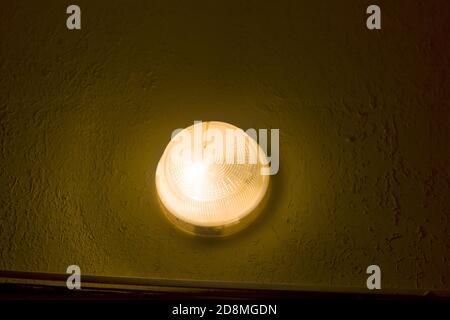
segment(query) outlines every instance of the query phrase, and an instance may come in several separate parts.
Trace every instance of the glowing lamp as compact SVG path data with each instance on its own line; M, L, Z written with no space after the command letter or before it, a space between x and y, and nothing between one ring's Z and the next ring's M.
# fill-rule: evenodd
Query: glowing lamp
M258 216L264 204L269 183L269 175L261 174L268 166L267 156L255 140L242 130L228 123L214 121L197 123L174 134L166 148L158 164L156 174L156 186L159 198L164 208L167 216L175 225L183 230L192 234L206 236L222 236L237 232L246 226Z

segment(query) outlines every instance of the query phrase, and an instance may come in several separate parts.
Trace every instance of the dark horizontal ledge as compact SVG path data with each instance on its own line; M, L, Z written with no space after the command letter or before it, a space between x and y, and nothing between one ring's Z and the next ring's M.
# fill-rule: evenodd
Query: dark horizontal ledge
M431 291L389 290L365 291L353 288L323 288L289 285L291 284L265 284L238 282L220 282L200 280L151 279L147 278L81 275L81 284L82 290L70 290L65 286L69 274L13 271L0 271L0 277L4 283L0 285L0 297L13 299L17 298L46 299L162 299L230 298L251 299L287 299L291 298L332 299L400 299L408 298L417 299L450 298L450 291Z

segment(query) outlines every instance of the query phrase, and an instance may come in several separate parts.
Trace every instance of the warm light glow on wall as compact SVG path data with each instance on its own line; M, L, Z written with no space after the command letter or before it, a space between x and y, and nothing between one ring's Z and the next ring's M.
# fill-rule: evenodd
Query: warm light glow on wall
M266 155L257 142L245 132L230 124L222 122L204 122L195 124L181 131L175 135L167 146L158 164L156 175L156 184L159 197L170 220L183 230L197 235L218 236L230 234L240 230L254 220L261 210L269 186L269 175L261 175L261 169L267 167L268 163ZM234 135L227 136L231 131Z

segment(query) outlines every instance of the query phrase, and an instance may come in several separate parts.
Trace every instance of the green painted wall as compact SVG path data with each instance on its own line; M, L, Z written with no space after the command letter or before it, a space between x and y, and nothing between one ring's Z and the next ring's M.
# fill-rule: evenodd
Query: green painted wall
M378 264L382 269L382 288L423 289L449 289L450 275L448 123L449 119L449 1L377 1L382 9L382 31L368 31L365 26L367 1L97 1L76 1L82 10L82 30L66 30L66 7L71 3L64 1L12 1L0 4L0 269L64 273L69 264L78 264L84 274L281 283L330 287L365 287L367 265ZM193 239L174 229L164 217L155 194L154 177L156 166L173 129L190 125L196 120L221 120L246 128L280 128L280 172L273 179L273 192L265 214L251 228L231 238L220 240Z

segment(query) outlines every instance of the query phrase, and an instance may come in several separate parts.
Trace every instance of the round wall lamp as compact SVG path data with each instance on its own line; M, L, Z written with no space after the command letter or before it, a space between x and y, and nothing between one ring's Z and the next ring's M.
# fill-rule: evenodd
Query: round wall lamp
M210 122L199 122L175 134L167 146L158 164L156 172L156 188L160 200L170 221L183 230L189 233L202 236L225 236L236 232L244 228L258 216L265 203L269 184L269 175L261 174L263 168L268 168L267 156L255 140L242 130L228 123L212 121Z

